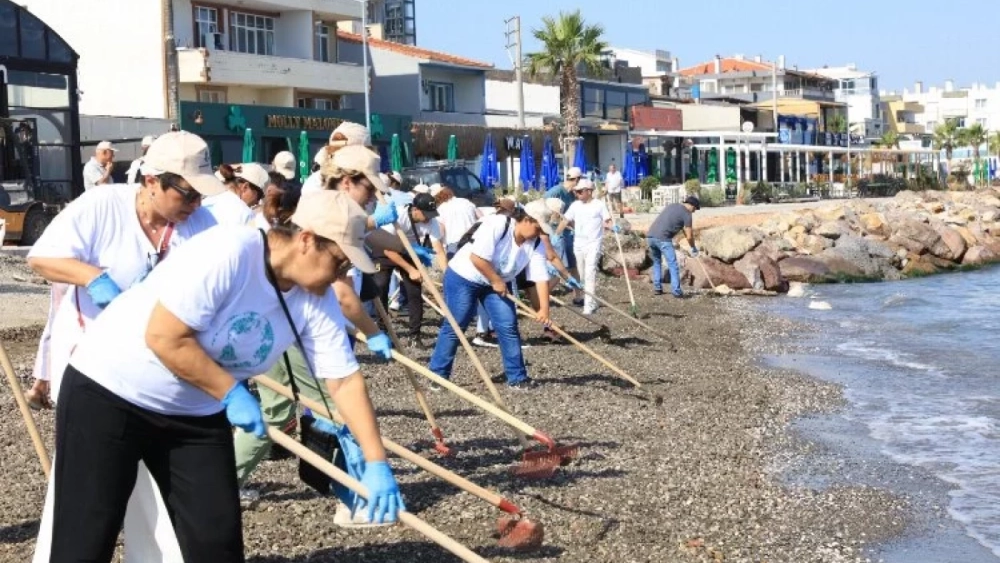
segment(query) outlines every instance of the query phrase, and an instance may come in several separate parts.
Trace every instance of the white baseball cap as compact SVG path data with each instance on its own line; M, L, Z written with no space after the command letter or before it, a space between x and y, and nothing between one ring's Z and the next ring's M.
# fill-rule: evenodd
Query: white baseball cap
M400 184L402 184L403 179L399 171L392 171L389 175L394 181Z
M111 142L107 141L102 141L97 144L96 149L98 151L105 150L109 150L113 152L117 152L117 149L113 146Z
M145 148L151 146L154 141L156 137L151 135L147 135L142 138L141 143L141 147Z
M332 157L332 165L338 168L362 173L372 184L378 190L383 193L389 193L389 189L380 177L381 160L380 156L364 146L356 145L348 145L336 151Z
M430 187L425 184L422 184L422 183L415 186L412 191L415 193L420 193L429 194L430 192Z
M302 229L307 230L336 243L355 267L366 273L374 273L376 269L364 246L368 217L364 210L347 194L338 190L324 190L303 194L290 221Z
M142 174L155 176L165 173L171 173L181 176L196 190L204 196L212 196L224 192L227 188L213 173L209 147L202 138L195 134L184 131L168 132L154 140L144 158L141 170Z
M328 142L332 145L335 141L334 138L338 133L345 137L347 146L356 145L371 147L371 137L368 128L357 123L344 121L332 132Z
M276 154L272 162L275 171L279 173L284 177L289 180L293 179L296 174L296 158L290 151L282 151Z
M573 190L575 191L590 190L594 190L594 185L589 179L583 178L574 186Z
M246 163L241 166L239 171L235 172L235 177L242 179L248 182L261 190L265 190L270 181L270 178L265 168L259 164L255 163Z
M384 173L379 173L379 178L384 184L388 185L389 183L389 176Z
M429 189L429 193L431 196L435 196L435 197L442 191L443 187L440 183L436 183L431 185Z
M562 214L565 207L565 203L562 199L556 198L546 198L544 201L547 208L553 213L558 214Z
M316 153L313 160L314 163L321 166L325 163L328 158L328 153L325 147L321 147Z
M541 200L535 200L525 205L524 209L527 215L537 221L546 235L551 235L553 231L551 223L552 219L552 212L547 205L545 201Z
M578 167L573 166L567 172L567 179L578 179L583 175L582 170Z

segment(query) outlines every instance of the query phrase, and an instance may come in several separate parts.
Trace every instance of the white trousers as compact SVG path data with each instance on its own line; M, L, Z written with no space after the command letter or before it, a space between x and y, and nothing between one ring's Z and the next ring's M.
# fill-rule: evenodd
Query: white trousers
M56 314L63 299L73 286L61 283L52 283L50 293L50 302L47 321L41 336L33 370L33 378L47 381L51 380L51 345L52 329ZM51 398L55 400L55 395Z
M581 280L587 293L594 295L596 294L597 273L599 259L602 252L602 245L600 240L584 245L575 244L573 249L576 261L577 269L582 279ZM591 295L585 295L583 313L590 313L595 311L597 307L595 301Z
M158 487L144 463L140 461L137 470L137 480L128 504L124 523L125 541L124 563L184 563L173 526ZM54 472L49 480L41 522L32 563L49 563L51 548L54 505Z

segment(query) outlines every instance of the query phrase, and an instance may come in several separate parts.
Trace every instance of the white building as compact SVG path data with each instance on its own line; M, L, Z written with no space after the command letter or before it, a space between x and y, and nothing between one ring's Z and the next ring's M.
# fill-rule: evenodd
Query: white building
M513 71L503 70L491 70L486 72L485 92L486 126L495 128L518 127L518 93ZM561 114L559 85L541 80L531 80L526 77L523 83L525 127L532 128L544 127L546 118L558 118Z
M174 38L178 49L179 91L181 101L270 106L290 108L302 105L317 109L337 109L341 95L364 92L365 80L361 66L339 63L336 36L337 22L361 19L362 4L354 0L215 0L206 4L193 0L103 0L99 3L76 0L21 0L67 40L80 55L79 80L81 113L95 115L116 115L157 118L167 117L167 66L163 39L166 31L163 2L172 1Z
M881 103L878 85L877 73L858 70L854 63L840 67L825 67L808 71L837 81L834 91L835 101L847 104L848 118L852 133L862 134L869 139L879 139L885 131L884 121L881 112Z
M953 81L947 80L941 87L933 86L926 88L922 82L916 82L913 89L903 89L902 101L918 104L923 111L915 114L914 119L930 135L935 128L948 120L956 120L961 128L977 123L989 130L1000 130L1000 83L990 86L985 84L975 83L967 87L956 88Z

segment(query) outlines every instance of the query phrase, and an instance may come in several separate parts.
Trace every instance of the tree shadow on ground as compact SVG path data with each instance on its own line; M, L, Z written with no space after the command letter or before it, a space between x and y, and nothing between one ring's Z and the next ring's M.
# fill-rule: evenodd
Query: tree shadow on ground
M9 544L17 544L32 540L37 537L40 525L39 519L25 521L11 526L0 527L0 543Z
M429 541L424 542L407 541L391 544L369 544L365 546L321 549L301 556L288 557L284 556L260 556L248 558L247 563L339 563L385 561L415 563L444 563L460 560L444 549ZM472 549L485 558L498 557L521 559L557 558L564 553L565 549L555 546L543 546L539 549L526 552L517 552L496 546L489 546Z

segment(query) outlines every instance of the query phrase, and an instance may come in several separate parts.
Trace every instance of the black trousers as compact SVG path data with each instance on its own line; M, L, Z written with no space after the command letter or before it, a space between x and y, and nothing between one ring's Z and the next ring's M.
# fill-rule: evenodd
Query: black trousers
M159 488L175 530L185 563L244 563L242 527L231 427L223 413L204 417L168 416L155 413L129 403L69 366L65 372L56 412L55 493L51 563L110 562L136 479L138 461L143 460Z
M402 291L406 294L407 300L406 304L409 318L409 334L414 335L419 334L423 319L423 301L421 295L421 284L415 283L409 279L409 275L404 271L400 269ZM383 306L387 308L390 289L390 283L393 273L399 267L390 262L386 261L379 264L379 271L373 274L373 278L379 290L379 298Z

